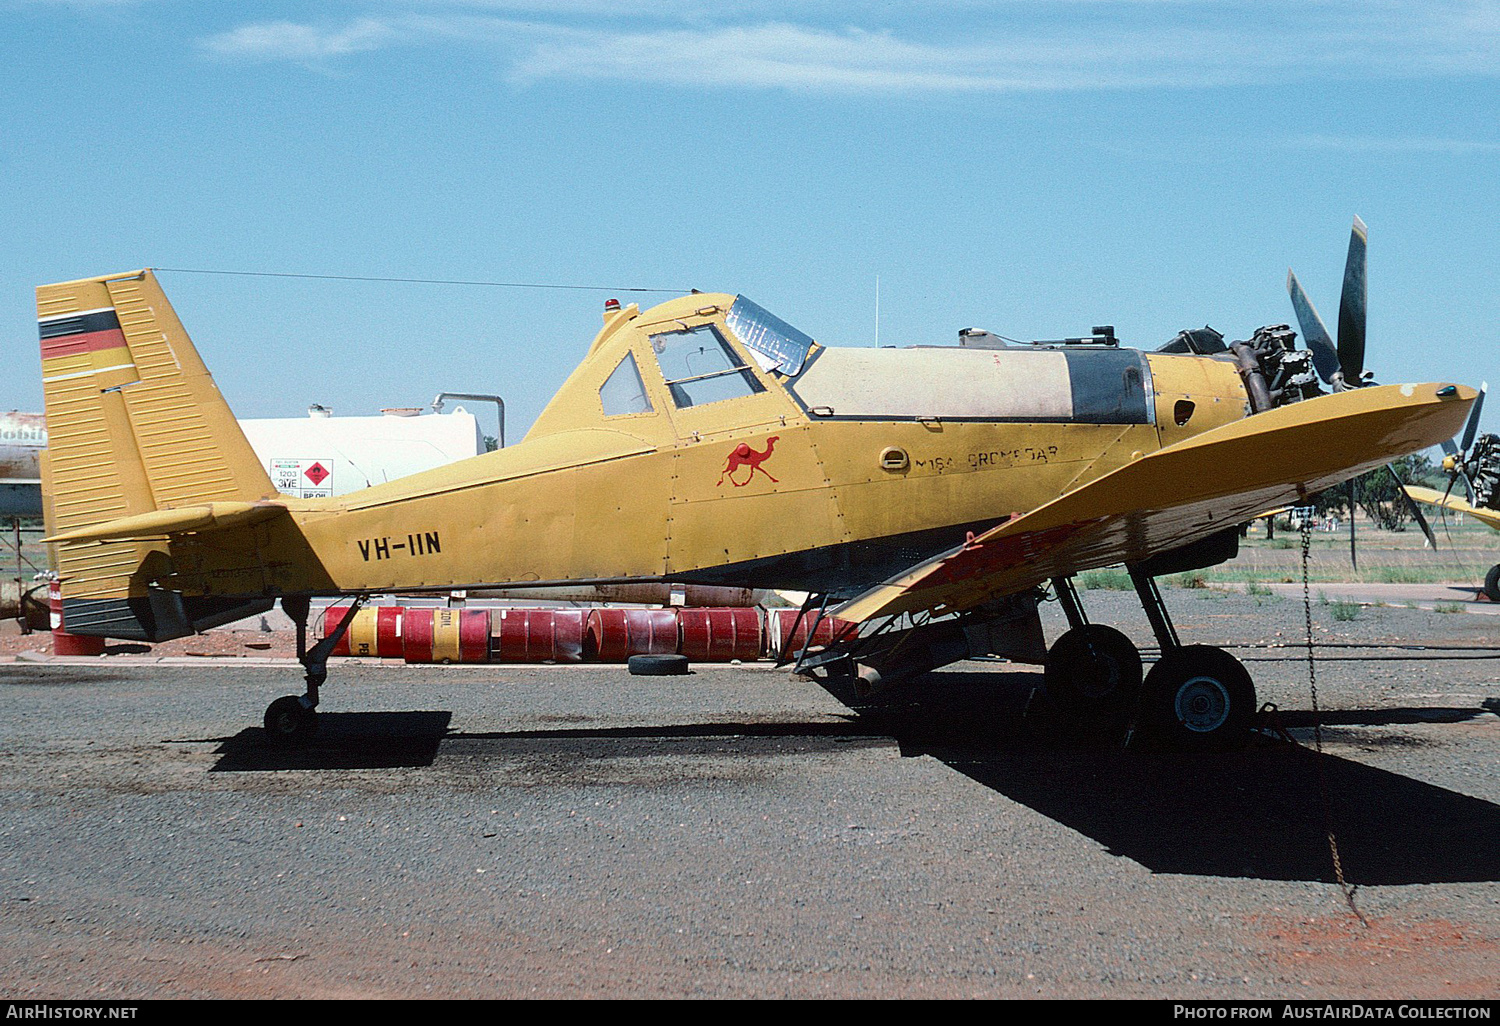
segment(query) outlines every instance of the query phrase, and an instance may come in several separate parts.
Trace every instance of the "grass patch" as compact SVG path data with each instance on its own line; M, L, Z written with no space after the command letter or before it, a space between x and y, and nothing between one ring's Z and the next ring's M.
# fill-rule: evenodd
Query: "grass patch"
M1274 538L1269 541L1268 546L1273 549L1286 550L1296 548L1299 544L1298 540L1290 538Z
M1279 602L1283 597L1277 594L1266 584L1260 582L1252 581L1246 583L1246 594L1252 598L1258 607L1269 602Z
M1433 606L1434 612L1445 614L1462 613L1466 611L1461 603L1438 603Z
M1088 571L1079 576L1083 587L1088 590L1111 590L1122 591L1133 590L1133 584L1126 570L1115 568L1106 568L1098 570Z
M1330 603L1330 610L1334 619L1338 621L1353 621L1360 615L1361 605L1356 602L1337 600Z
M1366 579L1381 583L1431 583L1434 572L1449 572L1444 568L1405 566L1386 566L1372 569L1363 575Z
M1203 589L1207 587L1207 577L1202 571L1192 571L1178 574L1171 581L1177 587L1187 589Z

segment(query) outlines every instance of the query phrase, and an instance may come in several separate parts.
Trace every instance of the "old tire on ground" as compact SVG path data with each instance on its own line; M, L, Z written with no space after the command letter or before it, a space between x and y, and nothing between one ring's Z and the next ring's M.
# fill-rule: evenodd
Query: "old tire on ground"
M1493 602L1500 602L1500 564L1491 567L1486 576L1483 589L1485 596Z
M1044 675L1047 697L1063 714L1076 721L1106 723L1119 721L1129 716L1138 702L1142 680L1142 662L1136 646L1122 632L1103 624L1087 624L1068 631L1059 638L1048 652Z
M1143 708L1145 726L1172 747L1190 751L1221 750L1242 745L1247 741L1256 710L1255 690L1249 673L1237 659L1223 650L1212 646L1194 645L1167 651L1144 679Z
M656 676L663 675L683 675L689 673L689 661L687 657L679 654L639 654L630 656L627 660L628 672L632 675Z
M285 696L274 701L268 706L264 718L264 724L267 740L274 745L294 745L304 743L317 731L317 714L315 709L305 706L299 696Z

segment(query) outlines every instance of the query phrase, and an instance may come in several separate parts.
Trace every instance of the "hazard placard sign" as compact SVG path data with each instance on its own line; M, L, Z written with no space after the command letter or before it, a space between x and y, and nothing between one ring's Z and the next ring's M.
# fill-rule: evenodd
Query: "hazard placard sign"
M270 460L269 469L273 484L280 493L300 498L318 498L331 497L333 493L333 462L329 459L297 459L283 458Z

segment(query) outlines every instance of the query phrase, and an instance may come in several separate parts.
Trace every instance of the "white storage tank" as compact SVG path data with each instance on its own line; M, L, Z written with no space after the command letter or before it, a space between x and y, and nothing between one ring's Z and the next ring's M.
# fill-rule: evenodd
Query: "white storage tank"
M313 405L306 418L239 420L239 424L279 492L297 497L312 498L344 494L474 456L487 450L477 417L456 406L452 412L422 415L419 408L395 408L376 416L334 417L327 407Z

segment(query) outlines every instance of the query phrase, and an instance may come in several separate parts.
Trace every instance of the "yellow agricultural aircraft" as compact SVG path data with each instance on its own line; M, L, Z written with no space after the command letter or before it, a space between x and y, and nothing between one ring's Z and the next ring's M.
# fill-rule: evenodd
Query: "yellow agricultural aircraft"
M1500 437L1492 433L1475 436L1487 387L1486 382L1472 408L1461 442L1446 440L1441 443L1445 453L1443 468L1449 475L1449 485L1444 491L1418 486L1404 486L1405 493L1413 500L1468 515L1494 530L1500 530ZM1500 563L1488 569L1482 590L1491 601L1500 602ZM1467 501L1452 494L1454 484L1462 481Z
M1338 359L1332 394L1322 393L1309 354L1284 324L1229 345L1212 329L1188 330L1154 353L1122 347L1107 328L1086 338L1023 344L965 329L957 347L845 348L825 347L742 296L694 292L646 310L614 304L584 357L519 445L331 499L281 496L259 464L151 270L46 285L37 290L49 448L42 478L66 629L77 634L160 642L269 609L277 598L296 624L307 693L274 701L264 716L269 737L294 742L312 733L329 650L370 593L650 581L809 591L805 616L853 622L828 647L800 652L798 670L868 690L887 686L956 660L986 653L1042 664L1051 701L1079 717L1134 717L1184 746L1221 747L1245 736L1256 708L1253 683L1241 664L1219 648L1180 645L1153 579L1231 558L1242 522L1454 435L1477 395L1471 388L1442 383L1360 387L1363 343ZM1144 682L1138 649L1119 631L1087 621L1070 578L1081 570L1126 564L1163 652ZM311 598L354 595L350 614L323 642L306 643ZM1047 650L1036 607L1049 581L1072 626Z

